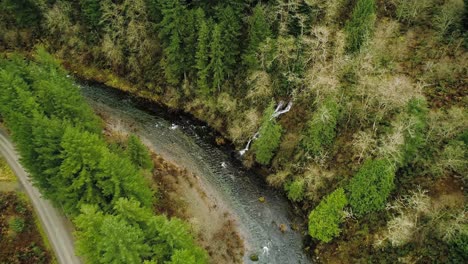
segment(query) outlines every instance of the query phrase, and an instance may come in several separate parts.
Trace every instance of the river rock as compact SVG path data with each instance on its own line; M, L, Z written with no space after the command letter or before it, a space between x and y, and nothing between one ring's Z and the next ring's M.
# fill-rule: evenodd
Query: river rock
M253 261L258 261L259 259L258 255L256 254L251 254L250 256L250 260Z
M215 141L217 145L224 145L226 142L224 138L220 137L216 137Z
M287 231L287 226L284 224L280 224L279 227L280 231L283 233Z

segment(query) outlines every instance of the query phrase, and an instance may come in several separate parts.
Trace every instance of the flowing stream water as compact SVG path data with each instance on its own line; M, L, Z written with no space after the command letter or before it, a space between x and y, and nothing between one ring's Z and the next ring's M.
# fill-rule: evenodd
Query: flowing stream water
M296 231L291 230L291 226L298 221L292 213L291 206L284 195L267 186L261 176L243 168L240 162L234 155L235 151L227 148L219 147L213 144L213 132L207 126L184 115L171 114L165 109L148 103L144 104L139 100L131 96L116 90L98 85L80 84L82 92L94 109L105 116L112 117L115 126L123 126L127 129L131 128L145 143L150 144L155 152L167 160L194 173L199 176L201 182L213 190L217 200L224 205L235 218L239 229L244 239L246 251L244 258L244 263L273 263L284 264L311 263L303 250L302 236ZM249 257L252 253L259 256L259 262L252 262ZM284 233L279 230L279 224L285 224L289 229ZM259 197L265 197L265 203L259 202Z

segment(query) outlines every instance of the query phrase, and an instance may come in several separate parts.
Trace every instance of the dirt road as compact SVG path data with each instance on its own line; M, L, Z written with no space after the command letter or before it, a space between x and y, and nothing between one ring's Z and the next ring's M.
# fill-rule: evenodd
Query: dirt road
M19 163L18 156L9 137L5 131L0 129L0 153L4 157L20 181L30 199L47 235L59 263L66 264L79 264L83 262L75 255L74 240L73 242L72 229L69 220L54 207L52 205L49 201L43 198L37 189L33 186L28 177L28 175Z

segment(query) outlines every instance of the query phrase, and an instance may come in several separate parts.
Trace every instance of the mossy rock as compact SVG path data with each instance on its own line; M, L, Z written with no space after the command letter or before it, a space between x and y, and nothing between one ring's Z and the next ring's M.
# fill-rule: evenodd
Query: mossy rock
M256 254L251 254L250 256L250 260L253 261L258 261L259 259L258 255Z
M225 145L226 143L225 139L221 137L216 137L215 142L216 140L216 144L222 146L220 145Z
M287 226L285 224L281 224L280 223L279 228L282 233L285 233L287 230Z

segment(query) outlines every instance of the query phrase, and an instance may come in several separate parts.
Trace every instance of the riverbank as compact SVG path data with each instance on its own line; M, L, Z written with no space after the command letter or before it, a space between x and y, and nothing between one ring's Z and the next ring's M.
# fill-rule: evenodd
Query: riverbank
M51 53L60 64L81 83L103 86L113 89L140 101L142 106L147 110L152 112L157 111L162 108L172 115L165 115L168 119L173 115L182 115L201 126L206 126L210 135L208 137L210 142L223 150L233 157L236 164L254 172L262 177L262 182L266 184L265 178L278 169L260 165L254 161L254 156L250 153L239 158L239 153L237 149L243 147L244 143L240 145L230 138L229 132L223 124L223 117L217 118L209 118L206 114L210 107L203 109L203 105L200 105L196 108L181 104L182 102L166 94L161 95L156 91L162 89L155 89L151 92L149 87L140 87L120 76L109 69L104 69L83 63L77 60L68 60L59 54ZM25 50L14 50L28 58L33 59L33 52ZM306 215L302 215L305 212L297 207L296 213L301 214L304 220L301 224L306 225ZM3 52L4 56L8 57L13 53L7 52ZM277 190L283 192L281 188Z
M232 215L227 205L223 203L215 191L201 181L200 177L187 170L179 167L173 163L166 160L164 156L156 154L156 151L150 142L146 139L142 138L143 143L151 150L154 166L151 183L158 196L157 202L154 206L158 213L165 214L170 217L177 217L182 219L189 223L197 239L198 244L205 248L210 257L210 263L241 263L244 255L244 242L241 236L237 221ZM108 139L115 140L119 140L125 138L131 133L138 133L138 131L132 131L131 124L123 123L113 119L100 112L96 112L104 121L106 125L106 130L105 134Z
M282 193L267 186L263 178L243 168L241 162L233 157L235 151L226 146L221 147L214 145L216 136L207 125L182 115L176 115L154 105L150 107L132 95L104 86L81 84L82 92L94 110L107 123L110 130L125 134L131 132L139 136L142 141L167 162L174 164L188 174L175 177L179 170L163 176L171 184L160 188L170 193L175 191L171 188L179 188L172 196L178 209L185 203L180 200L190 201L192 209L182 210L171 213L183 215L187 212L195 215L191 222L208 226L210 230L205 239L216 236L215 241L220 241L223 249L225 244L238 245L238 241L224 241L223 236L232 234L229 230L218 231L234 225L245 245L244 263L250 263L250 255L259 255L259 263L310 263L303 250L302 235L295 229L303 220L295 216L289 202ZM189 189L193 189L180 199L178 191L185 192ZM225 211L232 212L232 218L225 215ZM201 189L189 186L201 185ZM229 256L233 253L225 251Z
M154 91L150 91L146 86L146 90L141 88L119 76L110 70L102 69L92 66L68 61L58 58L63 67L80 80L102 85L128 93L135 97L153 104L166 108L170 111L179 113L181 112L195 119L206 124L223 138L219 142L236 147L230 142L232 142L224 126L220 125L220 120L210 120L203 115L203 109L189 111L190 108L179 105L180 102L176 99L170 96L160 95Z

